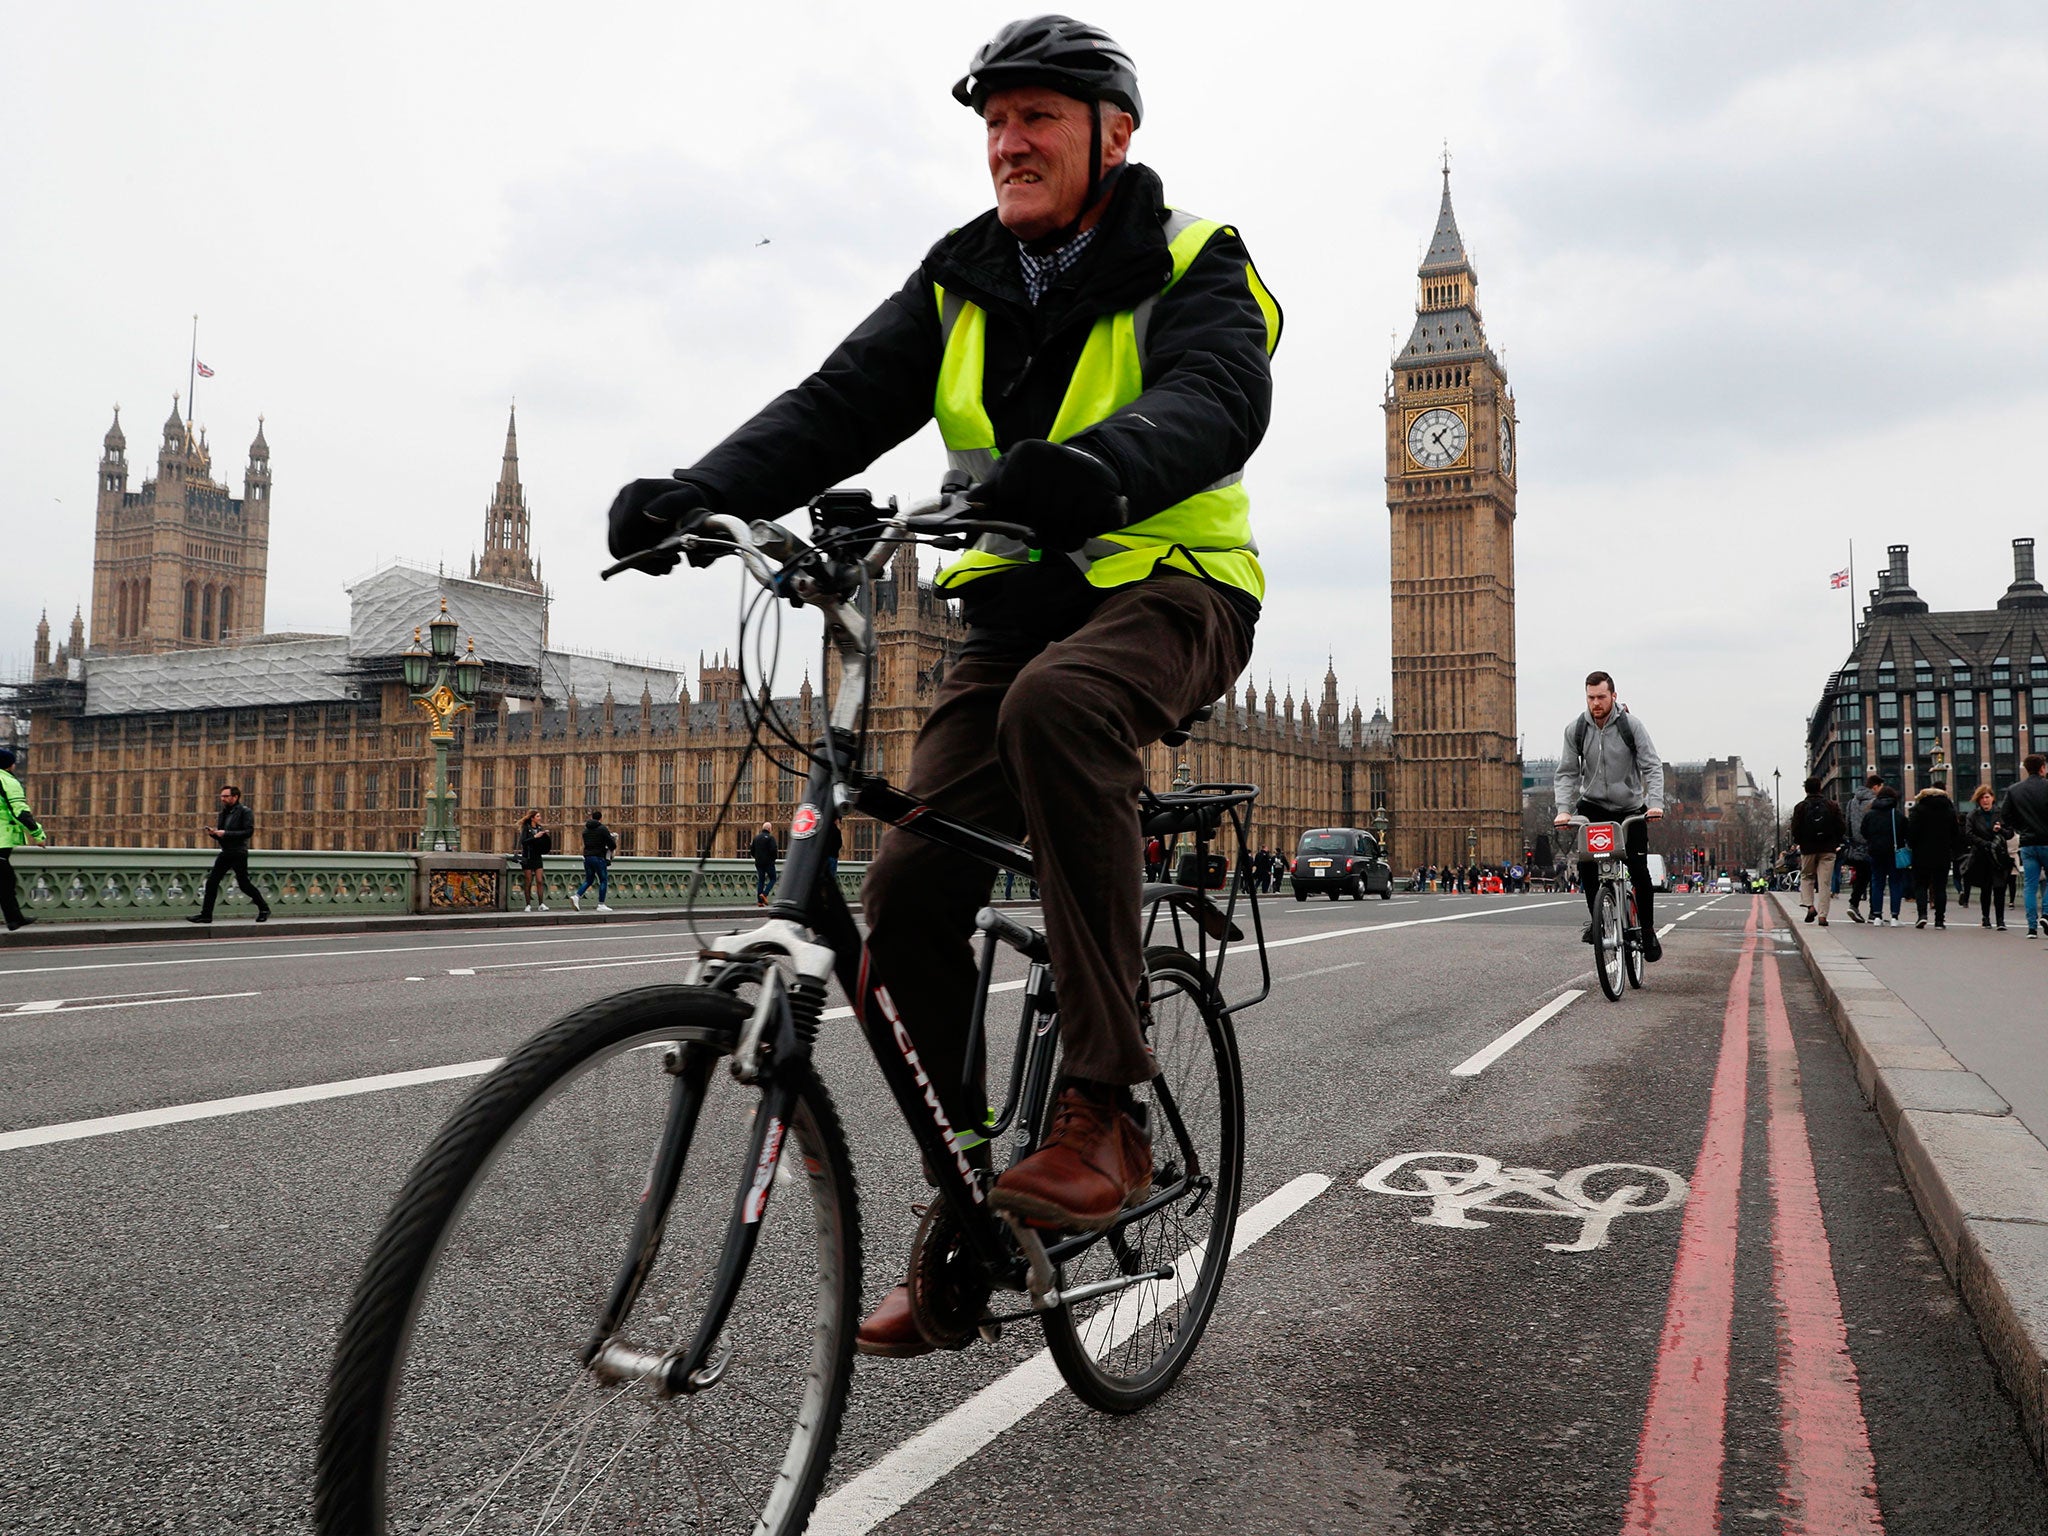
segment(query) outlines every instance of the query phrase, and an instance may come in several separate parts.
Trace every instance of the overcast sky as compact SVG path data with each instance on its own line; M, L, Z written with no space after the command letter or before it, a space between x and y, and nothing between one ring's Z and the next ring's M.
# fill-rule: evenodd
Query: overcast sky
M1529 756L1553 756L1587 669L1606 666L1671 759L1741 753L1762 780L1801 772L1804 717L1848 646L1850 607L1827 583L1855 545L1857 588L1868 589L1887 543L1912 544L1914 584L1936 608L1989 606L2010 579L2010 538L2048 535L2039 469L2048 392L2048 24L2039 5L1265 5L1115 2L1086 10L1137 57L1149 115L1133 146L1180 206L1237 223L1286 316L1272 429L1247 474L1270 583L1252 677L1316 694L1328 658L1367 710L1389 689L1388 540L1380 404L1392 344L1405 339L1448 140L1456 209L1520 411L1519 714ZM1015 9L936 4L358 4L324 7L195 3L17 7L0 67L0 526L0 673L23 668L43 605L60 637L75 602L89 601L94 461L118 401L139 486L186 368L192 315L200 315L198 416L235 491L260 411L275 464L268 628L338 632L347 623L343 583L396 556L466 568L496 476L508 403L518 398L522 467L559 645L686 661L732 641L732 571L599 583L603 511L619 482L686 463L818 362L940 235L990 203L978 125L947 93L977 44ZM870 488L922 495L942 466L932 430L875 466Z

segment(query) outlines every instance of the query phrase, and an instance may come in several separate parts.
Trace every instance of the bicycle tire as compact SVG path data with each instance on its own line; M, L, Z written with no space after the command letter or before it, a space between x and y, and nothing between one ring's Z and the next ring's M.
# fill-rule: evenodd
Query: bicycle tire
M1611 1001L1619 1001L1624 991L1622 947L1623 937L1619 905L1612 884L1604 881L1596 897L1594 920L1596 972L1603 993Z
M1147 1038L1160 1062L1160 1079L1132 1090L1149 1108L1155 1156L1155 1192L1181 1176L1183 1148L1158 1093L1162 1080L1210 1183L1143 1217L1121 1223L1106 1238L1058 1266L1061 1290L1148 1268L1173 1266L1173 1279L1143 1283L1076 1306L1063 1306L1041 1317L1047 1344L1061 1375L1079 1398L1104 1412L1136 1412L1166 1391L1186 1366L1211 1317L1229 1258L1243 1176L1244 1110L1242 1073L1233 1030L1205 971L1185 952L1160 945L1147 950Z
M749 1008L730 994L660 985L608 997L569 1014L518 1048L468 1096L414 1166L375 1241L337 1343L321 1425L315 1476L315 1526L324 1535L451 1530L643 1528L653 1516L697 1532L798 1533L807 1521L827 1472L850 1386L862 1260L856 1191L843 1128L828 1092L808 1074L796 1085L787 1145L759 1221L760 1235L716 1353L726 1362L714 1385L662 1400L642 1382L602 1382L582 1364L599 1312L618 1277L670 1105L695 1096L685 1161L638 1298L614 1336L663 1353L686 1346L735 1201L760 1091L734 1082L725 1065ZM702 1421L722 1411L748 1438L716 1438ZM664 1045L689 1053L676 1073L664 1066ZM788 1445L776 1442L773 1414L789 1413Z
M1646 967L1645 938L1639 915L1637 899L1631 889L1626 899L1627 924L1624 934L1624 968L1630 989L1641 989L1644 984Z

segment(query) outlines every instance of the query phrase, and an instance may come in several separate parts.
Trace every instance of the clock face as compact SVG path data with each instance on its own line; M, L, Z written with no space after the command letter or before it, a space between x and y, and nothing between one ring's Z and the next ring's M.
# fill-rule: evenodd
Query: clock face
M1459 460L1466 451L1468 431L1465 421L1456 411L1442 407L1435 407L1421 413L1411 422L1407 436L1407 448L1412 461L1425 468L1442 468Z
M1507 419L1504 415L1499 422L1499 467L1503 474L1512 475L1514 468L1514 445L1512 429Z

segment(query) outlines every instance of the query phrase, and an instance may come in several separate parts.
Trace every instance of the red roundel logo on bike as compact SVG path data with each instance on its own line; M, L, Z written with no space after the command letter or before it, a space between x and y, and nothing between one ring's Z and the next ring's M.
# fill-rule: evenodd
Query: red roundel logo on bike
M1590 854L1599 855L1612 854L1616 844L1615 827L1611 824L1595 824L1588 827L1586 833L1586 847Z
M807 803L799 807L794 815L791 825L791 834L793 838L806 838L814 833L819 821L819 813L813 805Z

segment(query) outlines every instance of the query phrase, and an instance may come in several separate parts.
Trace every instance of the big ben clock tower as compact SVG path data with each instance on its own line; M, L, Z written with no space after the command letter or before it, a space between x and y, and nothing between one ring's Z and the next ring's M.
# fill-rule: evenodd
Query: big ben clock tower
M1385 401L1388 508L1390 512L1395 770L1394 822L1404 864L1499 862L1521 855L1521 765L1517 746L1514 549L1517 443L1513 396L1481 324L1476 279L1453 214L1447 161L1439 216L1421 267L1414 330L1394 361Z

